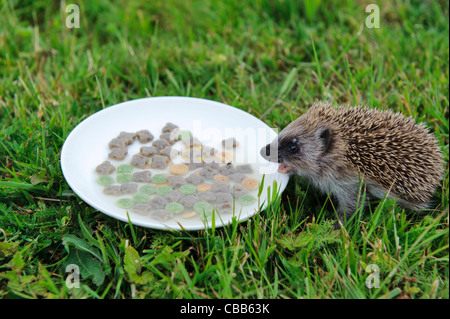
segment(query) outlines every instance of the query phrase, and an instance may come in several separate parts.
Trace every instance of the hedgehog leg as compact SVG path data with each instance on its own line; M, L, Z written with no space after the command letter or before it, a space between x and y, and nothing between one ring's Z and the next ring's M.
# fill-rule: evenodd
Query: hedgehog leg
M338 189L338 191L334 191L334 196L337 200L338 204L337 210L338 220L335 222L334 227L336 229L340 229L340 222L344 223L348 219L355 213L358 207L358 204L361 205L364 192L360 190L359 185L359 181L358 184L355 188L355 185L348 185L345 187Z

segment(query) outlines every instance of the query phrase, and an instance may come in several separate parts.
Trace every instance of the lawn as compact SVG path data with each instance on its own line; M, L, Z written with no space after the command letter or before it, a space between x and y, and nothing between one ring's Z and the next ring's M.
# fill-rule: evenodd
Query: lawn
M380 28L366 27L368 1L229 0L85 1L27 1L1 0L0 15L0 298L445 298L449 298L449 6L448 1L379 1ZM192 232L155 231L115 220L90 207L74 194L63 177L60 166L60 149L71 130L86 117L108 106L136 98L174 95L204 98L225 103L247 111L272 127L281 128L305 112L316 99L327 99L336 104L357 104L398 111L425 123L437 136L446 161L445 177L435 196L433 212L421 216L405 212L392 199L358 212L339 230L333 230L334 211L328 200L299 178L292 178L286 190L265 210L246 221L211 230ZM65 22L75 22L66 10L68 4L77 4L79 9L79 28L68 28ZM77 289L67 268L71 264L80 265L81 279Z

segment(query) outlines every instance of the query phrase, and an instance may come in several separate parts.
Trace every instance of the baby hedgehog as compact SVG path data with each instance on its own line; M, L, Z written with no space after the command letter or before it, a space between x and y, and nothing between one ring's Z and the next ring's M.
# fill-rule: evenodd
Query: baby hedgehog
M368 198L382 198L388 193L388 198L397 198L400 205L407 209L415 210L426 209L430 200L443 176L443 159L436 139L422 123L418 124L410 117L406 118L402 114L366 108L342 106L334 107L327 102L316 102L305 114L287 126L274 141L261 149L261 155L267 160L280 163L278 170L281 173L293 173L305 178L321 191L331 195L338 203L338 216L342 221L345 213L349 217L355 212L358 200L360 181L364 184Z

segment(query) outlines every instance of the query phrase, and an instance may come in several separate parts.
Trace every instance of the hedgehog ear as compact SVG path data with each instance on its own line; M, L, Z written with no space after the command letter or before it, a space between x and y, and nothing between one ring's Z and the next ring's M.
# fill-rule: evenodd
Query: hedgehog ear
M330 149L332 141L332 131L328 128L324 128L326 129L322 129L319 134L319 138L320 138L323 144L324 148L324 152L326 152Z

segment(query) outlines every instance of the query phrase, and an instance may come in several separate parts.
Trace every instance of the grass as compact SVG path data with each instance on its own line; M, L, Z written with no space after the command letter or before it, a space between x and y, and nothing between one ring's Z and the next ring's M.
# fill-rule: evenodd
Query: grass
M364 27L366 2L340 1L336 2L276 0L238 1L74 1L80 8L80 29L67 29L65 2L0 0L0 227L0 297L9 298L449 298L449 230L448 226L449 196L449 39L448 1L379 1L381 17L379 30ZM282 128L305 111L317 99L328 99L335 103L364 104L372 107L394 109L425 123L437 135L446 160L446 175L436 195L436 209L425 217L407 213L390 200L357 212L339 232L332 229L334 211L329 201L298 178L292 178L281 198L249 220L222 228L196 232L163 232L138 227L109 218L81 201L71 190L62 175L59 162L61 148L69 132L85 118L105 107L130 99L168 95L192 96L224 102L249 112L273 127ZM80 288L69 288L67 266L72 263L79 265L81 274ZM379 268L379 288L366 288L371 263Z

